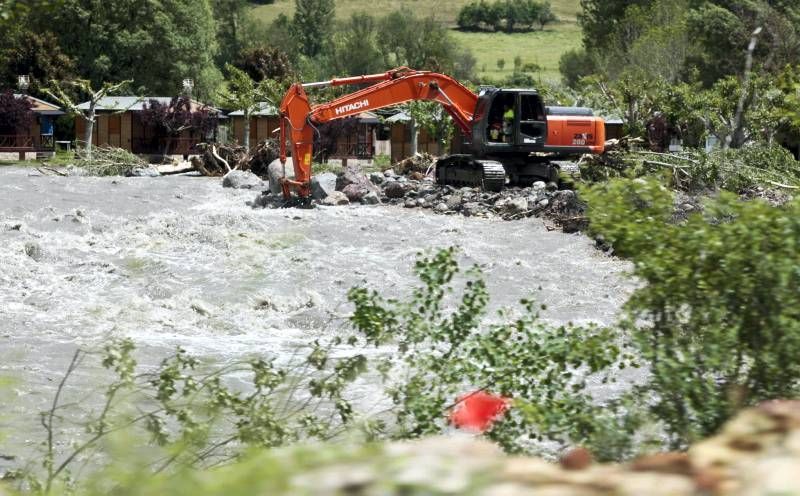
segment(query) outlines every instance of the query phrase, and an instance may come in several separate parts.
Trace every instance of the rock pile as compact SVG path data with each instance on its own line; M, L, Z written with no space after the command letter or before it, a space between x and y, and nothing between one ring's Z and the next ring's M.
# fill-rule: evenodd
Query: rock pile
M314 176L312 180L312 196L315 203L323 205L346 205L351 203L392 205L412 209L425 209L437 214L514 220L534 216L544 217L551 220L566 232L575 232L585 229L587 222L584 214L585 206L574 191L558 189L554 183L536 182L532 186L523 188L508 188L500 192L483 192L480 188L445 186L437 185L430 177L418 172L426 162L425 156L419 156L410 164L397 163L407 174L401 173L394 169L366 174L356 165L349 165L339 174L325 173ZM282 207L282 200L274 191L272 195L266 192L254 201L251 205L262 207Z

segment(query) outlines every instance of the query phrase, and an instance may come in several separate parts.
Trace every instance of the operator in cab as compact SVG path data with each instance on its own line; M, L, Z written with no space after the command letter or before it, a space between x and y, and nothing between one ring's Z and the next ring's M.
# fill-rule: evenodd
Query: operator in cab
M503 117L503 133L505 142L510 143L513 141L512 138L514 118L514 111L512 105L506 105L504 110Z

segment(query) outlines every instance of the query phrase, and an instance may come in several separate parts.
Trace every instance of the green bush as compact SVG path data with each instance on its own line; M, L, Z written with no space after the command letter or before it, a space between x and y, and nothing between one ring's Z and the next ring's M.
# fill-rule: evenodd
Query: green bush
M607 434L606 428L613 425L612 432L626 429L615 417L612 410L594 404L586 391L586 379L589 374L611 372L611 366L625 359L611 330L592 326L579 327L571 325L552 327L539 320L538 307L530 300L521 300L521 309L503 311L498 315L500 323L490 323L487 314L489 298L484 280L476 267L467 270L459 284L454 283L460 270L455 258L456 251L451 248L418 260L414 270L423 283L405 300L385 299L375 292L362 287L351 289L349 298L356 308L350 321L366 343L378 346L391 344L396 347L395 357L381 366L387 390L395 406L396 424L393 437L412 438L441 432L446 425L446 413L459 396L477 390L485 390L513 399L517 412L495 425L488 434L510 452L531 451L531 439L550 439L563 444L578 443L599 446L599 438ZM629 436L623 442L597 450L602 458L614 458L630 448ZM455 296L456 308L449 308L447 302Z
M689 442L711 434L738 409L767 399L796 397L800 392L800 310L797 297L800 292L800 200L794 200L779 209L760 201L743 202L725 191L709 202L703 214L693 214L681 226L668 222L672 209L672 194L655 181L616 179L584 190L592 230L601 235L634 263L634 276L642 283L626 304L626 316L620 327L630 336L634 351L651 370L648 383L638 388L641 396L652 399L651 414L664 424L673 447L685 447Z

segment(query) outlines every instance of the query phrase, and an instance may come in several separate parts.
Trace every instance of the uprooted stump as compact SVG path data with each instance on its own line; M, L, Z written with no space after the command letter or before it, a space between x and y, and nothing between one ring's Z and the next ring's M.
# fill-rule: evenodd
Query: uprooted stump
M206 176L222 176L233 170L250 171L259 176L264 177L268 176L268 165L279 156L277 140L267 140L259 143L253 152L249 153L245 147L232 145L224 145L204 143L197 145L200 155L192 159L192 164L197 171Z

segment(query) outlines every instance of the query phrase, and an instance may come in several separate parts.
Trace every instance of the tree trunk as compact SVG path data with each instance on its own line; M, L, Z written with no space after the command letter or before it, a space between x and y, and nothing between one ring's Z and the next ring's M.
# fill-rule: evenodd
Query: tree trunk
M85 144L85 154L87 159L91 161L92 153L92 149L93 129L95 121L95 104L93 101L90 106L86 120L86 124L84 136Z
M418 131L415 118L411 117L409 124L410 128L411 150L411 156L417 155L418 151Z
M742 83L742 89L740 97L738 101L731 134L727 138L723 145L724 150L731 148L740 148L744 143L746 139L745 132L745 127L746 123L744 118L746 102L749 96L749 86L751 75L753 60L753 55L757 42L758 37L761 32L762 28L758 27L753 32L748 47L746 58L744 75Z
M250 113L245 111L244 116L244 123L243 130L244 134L243 139L243 145L248 153L250 152Z
M169 149L171 145L173 139L171 134L168 134L168 135L165 141L165 145L164 150L162 156L164 160L168 157Z

